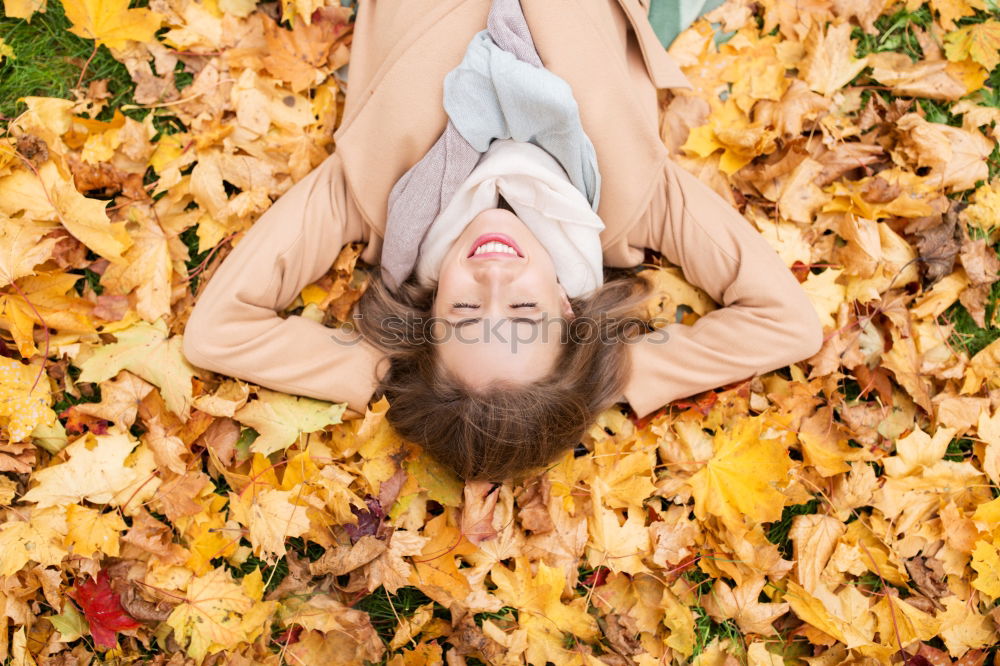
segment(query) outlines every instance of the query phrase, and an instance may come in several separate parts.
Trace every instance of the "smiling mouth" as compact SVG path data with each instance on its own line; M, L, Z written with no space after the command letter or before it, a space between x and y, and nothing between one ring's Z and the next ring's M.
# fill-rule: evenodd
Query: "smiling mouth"
M514 240L505 234L493 233L489 233L478 237L474 242L467 258L523 258L523 254Z

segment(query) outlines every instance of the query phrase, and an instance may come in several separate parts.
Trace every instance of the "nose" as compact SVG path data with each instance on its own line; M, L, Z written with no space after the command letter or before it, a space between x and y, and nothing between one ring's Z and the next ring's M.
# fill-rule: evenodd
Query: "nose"
M498 308L500 303L504 302L504 294L508 286L517 276L516 268L511 261L502 259L479 260L473 269L473 278L488 291L487 301L483 313L498 314L494 309Z
M473 275L477 282L484 285L491 286L495 284L505 284L511 281L516 275L515 266L508 260L498 258L496 259L490 259L480 260L475 263L473 269Z

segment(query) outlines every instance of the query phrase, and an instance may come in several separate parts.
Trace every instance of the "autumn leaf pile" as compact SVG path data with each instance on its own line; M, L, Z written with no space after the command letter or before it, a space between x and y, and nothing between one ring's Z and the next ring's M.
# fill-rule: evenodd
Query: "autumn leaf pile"
M603 414L580 446L525 482L464 484L386 426L384 401L353 419L338 405L290 396L193 368L181 355L182 334L200 286L261 212L330 153L346 89L353 10L319 0L153 0L140 9L122 0L65 0L72 32L113 53L134 79L133 105L110 110L101 80L75 89L71 100L30 96L0 138L0 609L0 657L14 664L150 663L155 664L639 664L1000 664L1000 339L969 354L948 314L959 302L979 329L995 329L1000 215L1000 12L992 0L837 0L728 2L710 16L730 38L718 44L709 20L696 21L670 48L695 87L662 95L662 138L677 160L737 206L795 272L824 322L827 337L820 353L795 366L682 400L640 422L616 407ZM306 288L290 310L333 326L346 318L366 279L348 247L326 277ZM716 306L669 265L649 269L659 290L650 310L690 323ZM45 1L4 0L6 16L30 18ZM378 595L391 602L389 624L366 611Z

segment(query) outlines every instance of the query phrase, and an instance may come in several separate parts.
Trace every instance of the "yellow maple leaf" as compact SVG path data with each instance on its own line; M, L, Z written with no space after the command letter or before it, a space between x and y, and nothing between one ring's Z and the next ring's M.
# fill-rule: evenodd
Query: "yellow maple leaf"
M945 610L936 614L941 626L940 635L950 654L957 656L963 655L969 650L995 645L997 641L997 633L993 621L987 616L980 614L977 604L970 604L953 594L942 598L941 603L945 606Z
M0 318L6 322L20 354L25 358L32 358L38 351L33 334L35 324L47 326L64 334L78 334L95 333L95 327L89 315L92 310L92 304L76 295L73 286L81 276L59 272L47 272L23 277L17 281L20 291L13 290L0 294Z
M867 56L855 60L856 41L850 38L852 27L850 23L844 22L837 25L830 24L825 30L817 25L810 31L805 41L808 56L801 63L802 77L813 91L825 96L829 96L846 85L868 65Z
M34 561L45 566L58 566L67 552L61 546L67 529L64 511L59 507L51 507L33 511L27 520L17 520L9 519L0 525L0 576L12 576L30 561Z
M183 516L176 521L177 530L184 540L190 554L185 564L196 575L203 575L212 568L211 561L218 557L227 557L235 552L239 543L239 526L234 522L230 523L231 530L226 527L226 513L222 510L227 501L225 497L212 493L206 497L195 500L204 507L204 510L192 516Z
M790 437L795 435L782 429L780 423L774 422L774 417L758 416L741 420L731 429L718 432L714 440L715 454L706 465L688 480L695 500L695 514L702 521L713 515L735 524L742 523L744 516L755 522L773 521L780 518L786 498L777 488L788 483L792 462L787 453Z
M428 520L423 531L423 535L430 538L424 545L421 553L414 563L414 568L410 575L410 583L419 586L427 595L445 605L449 605L452 600L466 598L472 591L468 579L459 570L456 561L456 556L467 556L476 552L477 548L460 531L455 523L454 510L449 508L443 513Z
M989 77L989 72L983 66L969 58L957 62L947 61L946 71L962 83L965 87L965 94L971 93L979 90L983 88L986 81Z
M651 551L649 531L645 524L645 511L634 506L628 506L624 523L619 523L618 514L613 510L605 508L600 488L596 485L592 490L592 509L588 516L588 523L590 538L587 548L588 561L592 567L603 565L615 572L624 572L633 575L642 572L648 572L649 568L642 560L643 556Z
M47 0L3 0L4 10L4 15L9 18L25 18L29 24L35 12L45 13L46 10Z
M0 356L0 427L5 428L9 441L18 442L27 438L35 428L41 425L52 425L56 420L56 416L51 407L52 402L49 377L44 373L39 377L40 367L33 365L25 365L16 360Z
M277 602L262 602L252 598L245 587L235 582L224 568L220 567L190 581L185 596L185 601L174 608L166 622L174 631L174 637L180 645L185 646L187 655L199 662L210 652L233 649L243 642L252 642L267 626L265 620L272 612Z
M955 20L967 16L971 16L975 14L975 9L985 9L984 0L930 0L931 7L939 12L941 27L946 30L953 30L955 27Z
M1000 364L1000 339L997 339L979 351L970 361L966 369L964 381L959 393L964 394L976 393L985 384L990 389L996 388L1000 383L1000 373L997 368Z
M261 388L258 392L258 399L248 403L234 414L234 418L244 424L254 428L260 435L252 444L250 450L265 456L288 447L298 440L299 435L314 432L332 424L339 424L347 403L332 403L310 398L293 396Z
M290 537L299 537L311 527L307 512L307 507L291 502L299 493L295 491L287 491L267 488L252 494L248 493L241 496L231 493L230 505L233 519L249 528L249 539L256 550L266 561L273 562L275 556L284 556L286 552L285 540Z
M565 662L567 649L562 646L562 632L568 632L586 641L595 640L599 634L596 619L587 613L585 598L577 597L565 604L561 599L566 583L564 571L558 567L550 567L540 560L537 564L537 572L532 576L530 562L526 557L517 556L514 572L497 562L489 572L497 587L494 594L508 604L519 609L518 624L527 631L528 645L526 652L527 663L544 664L548 660L558 664Z
M127 503L127 514L153 495L160 484L160 480L154 472L155 464L152 452L127 433L114 433L106 435L87 433L65 448L63 454L68 460L35 472L31 478L38 484L23 496L25 502L37 502L40 507L68 504L85 499L95 503L119 506Z
M66 15L72 24L69 30L74 34L112 48L121 49L126 47L128 41L149 42L154 40L155 33L160 27L163 16L149 9L129 9L129 0L66 0L64 6Z
M984 540L978 540L972 553L971 567L977 572L977 576L972 582L972 586L979 590L989 597L991 601L1000 597L1000 553L995 545Z
M113 262L123 262L121 253L133 243L122 222L111 223L105 210L108 202L84 197L75 187L72 181L61 173L53 161L49 160L38 169L38 177L31 173L19 170L0 180L0 190L3 194L0 210L11 216L23 210L26 217L43 220L57 220L74 236L95 252Z
M948 60L955 61L961 61L970 58L990 71L1000 63L1000 21L991 19L984 22L969 25L948 33L944 36L945 54Z
M811 594L804 588L793 581L789 581L783 599L800 619L841 642L849 648L854 648L871 645L871 635L874 630L873 618L868 617L867 602L863 610L852 603L851 595L862 596L856 588L851 588L850 594L844 594L838 597L833 597L833 608L828 608L824 601ZM850 610L866 616L863 623L860 617L844 617L852 614Z
M902 192L896 197L887 202L871 203L864 198L865 191L873 177L867 177L856 181L838 181L824 190L834 195L830 202L823 206L822 212L848 212L869 220L889 217L895 215L905 217L918 217L932 214L933 210L926 200L929 187L917 183L909 182L900 183L903 187ZM883 173L882 178L886 179L887 175Z
M746 633L769 635L774 633L772 622L788 611L789 607L788 603L759 603L758 598L767 580L762 576L758 576L742 585L732 587L722 580L716 580L710 594L705 596L702 603L709 614L716 620L735 619L741 630Z
M924 641L929 640L938 634L940 627L940 621L930 614L920 610L906 601L897 597L890 603L887 597L883 596L871 609L877 619L880 637L882 644L895 645L898 640L904 645L910 645L914 640Z
M131 292L135 296L137 313L143 320L152 321L170 315L172 267L167 235L155 219L138 208L133 215L136 220L131 235L132 244L123 255L125 261L110 265L102 275L101 283L104 288L115 293L127 294Z
M76 504L72 504L66 507L66 521L68 529L65 541L66 547L72 547L73 554L84 557L90 557L97 552L116 557L119 553L119 534L129 527L117 512L102 513L97 510Z
M91 356L78 365L82 370L78 381L101 382L114 376L121 370L127 370L160 388L168 410L186 419L193 399L191 379L195 376L195 370L182 354L182 336L170 336L165 322L162 318L153 323L141 322L115 334L118 342L98 347Z
M963 210L962 215L967 222L989 233L1000 225L1000 180L990 184L985 184L976 189L970 200L971 204Z
M419 486L427 492L427 496L445 506L458 507L462 505L462 498L464 485L457 475L443 464L422 450L416 450L403 462L404 469L415 478Z
M806 280L802 286L818 315L824 327L837 327L833 316L844 301L846 296L846 288L839 280L845 269L829 267L819 273L809 273Z
M731 175L754 159L758 155L771 153L775 148L776 132L758 122L752 122L733 97L729 97L723 104L716 104L708 124L692 130L681 149L691 154L706 157L721 148L725 151L720 159L719 168L724 174Z
M377 493L382 482L392 477L400 467L397 459L400 448L403 444L402 440L385 418L389 402L383 397L366 411L365 417L356 430L356 442L357 450L362 459L361 468L361 476L369 483L372 493ZM444 496L448 487L455 487L457 479L455 475L422 452L419 457L424 459L423 463L417 462L416 467L408 470L417 476L420 483L427 479L415 470L423 464L436 466L429 471L442 486L431 492L430 497L444 504L448 504L449 500L443 496L439 498L436 493L439 489ZM462 492L461 483L457 482L457 492L459 499ZM456 501L451 505L456 506L460 503ZM430 490L430 483L426 487Z
M2 64L5 58L16 59L16 56L12 48L0 37L0 64Z
M296 18L310 25L313 12L324 5L323 0L281 0L282 12L282 19L289 22Z
M6 286L21 277L34 273L34 267L48 259L54 246L59 240L55 238L41 238L56 228L55 224L22 219L13 220L0 213L0 287Z

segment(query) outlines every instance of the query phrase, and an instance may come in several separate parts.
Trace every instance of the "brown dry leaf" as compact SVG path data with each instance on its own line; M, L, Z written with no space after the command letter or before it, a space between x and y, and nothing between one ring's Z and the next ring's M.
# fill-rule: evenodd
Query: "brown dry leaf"
M76 411L105 419L126 430L134 424L139 406L143 399L154 389L152 385L129 372L123 370L112 379L101 382L102 400L98 403L85 403L76 406Z
M976 182L987 178L988 172L986 161L994 146L977 130L970 131L941 124L928 122L914 112L900 118L896 125L900 133L900 150L918 166L930 167L929 185L949 191L965 190L974 187Z
M349 573L367 564L387 551L388 542L371 535L364 535L350 546L336 546L330 549L318 560L310 564L310 570L313 575L331 574L337 576Z
M262 21L267 50L261 61L263 65L273 76L289 82L293 91L299 92L320 82L326 75L318 69L325 64L332 46L339 36L330 24L321 20L310 23L296 22L292 30L285 30L263 15L258 15Z
M808 591L816 590L821 584L821 577L829 559L846 529L842 523L835 518L818 514L796 516L793 520L789 532L789 538L793 544L798 582Z
M869 64L872 68L872 77L882 83L891 87L893 94L947 100L956 100L965 95L967 91L964 82L958 79L948 70L946 60L932 61L923 60L914 62L904 53L882 52L869 55Z
M733 618L743 632L766 635L774 633L772 622L788 611L790 606L786 603L760 603L758 598L765 584L765 577L761 576L755 581L745 583L739 587L733 588L721 580L717 580L712 589L711 593L704 598L704 609L718 622Z
M828 97L848 83L868 65L868 56L855 60L856 42L850 38L851 25L847 22L836 25L831 25L824 29L818 25L811 30L805 40L808 55L802 64L803 78L813 91Z
M76 32L107 45L133 78L132 99L154 111L135 121L98 78L72 91L74 100L31 97L0 143L0 346L0 430L0 564L11 637L6 648L16 662L64 664L90 658L85 637L57 642L51 622L34 622L39 604L65 611L67 590L104 570L155 664L276 663L458 663L471 657L487 662L777 664L784 656L766 636L780 633L808 646L800 661L816 665L890 663L902 647L935 663L981 664L996 641L996 617L979 602L996 598L1000 511L988 488L1000 480L999 340L972 357L953 342L967 327L941 316L959 302L981 328L988 328L997 276L998 183L984 183L1000 120L987 84L997 23L984 0L931 0L930 24L893 27L885 21L902 6L889 0L732 0L683 32L669 49L694 88L661 92L659 132L669 154L747 218L799 280L826 328L825 343L813 358L729 387L682 399L641 420L615 406L596 417L577 447L531 478L503 484L465 483L391 431L383 399L361 419L188 366L180 352L180 336L201 285L261 212L330 154L347 95L353 7L321 7L319 0L286 0L271 8L244 0L155 0L147 10L87 0L66 7ZM304 315L332 326L347 321L371 278L361 242L346 245L328 272L300 292ZM719 307L653 254L651 315L692 321ZM383 628L353 603L381 587L394 598L408 585L449 608L453 622L434 617L429 604ZM856 26L867 44L905 29L924 57L877 51L856 60ZM699 643L695 606L716 622L732 620L740 636ZM788 505L816 507L790 521L791 560L772 539ZM946 102L962 126L931 122L931 109L915 97ZM269 563L284 555L290 573L264 595ZM8 16L31 16L40 3L4 0ZM711 20L736 33L717 46ZM119 657L134 660L135 638L122 639Z

